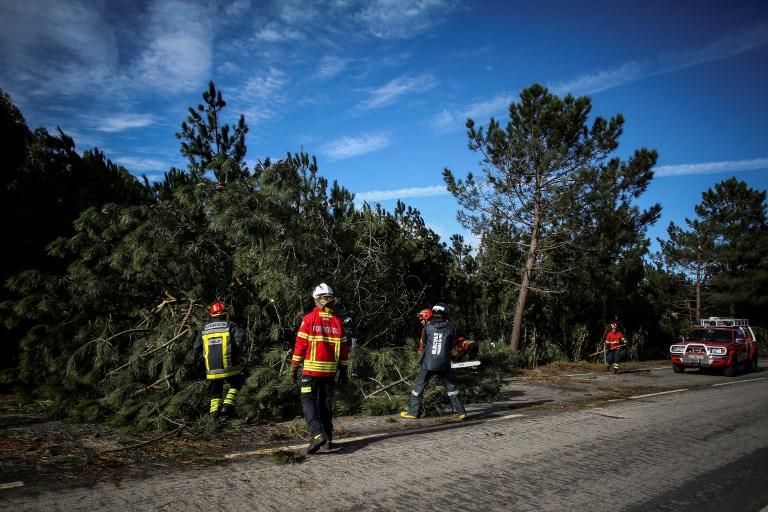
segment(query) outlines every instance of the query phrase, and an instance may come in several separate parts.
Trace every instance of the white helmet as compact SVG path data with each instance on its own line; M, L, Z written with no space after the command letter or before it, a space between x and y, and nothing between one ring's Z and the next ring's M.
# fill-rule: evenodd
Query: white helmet
M325 283L321 283L313 290L312 297L316 299L320 297L329 295L334 297L334 293L330 286Z

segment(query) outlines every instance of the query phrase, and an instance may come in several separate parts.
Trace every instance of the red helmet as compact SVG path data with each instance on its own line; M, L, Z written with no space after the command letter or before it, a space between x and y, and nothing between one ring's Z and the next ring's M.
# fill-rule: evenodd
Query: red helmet
M225 304L221 301L216 301L210 306L209 311L209 316L213 317L225 315L227 313Z
M419 312L417 316L419 321L426 321L430 319L432 315L432 310L430 309L424 309L420 311Z

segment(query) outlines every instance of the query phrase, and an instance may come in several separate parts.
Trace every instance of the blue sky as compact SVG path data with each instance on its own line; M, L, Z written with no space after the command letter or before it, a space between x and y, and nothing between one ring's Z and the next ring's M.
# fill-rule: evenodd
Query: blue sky
M625 157L640 147L655 148L660 156L654 181L638 204L662 203L662 218L648 235L665 238L668 222L691 218L702 192L733 175L759 190L768 189L768 2L762 1L485 1L436 0L214 1L3 0L0 4L0 85L20 107L30 127L61 128L74 137L80 151L96 146L135 174L156 178L173 166L185 167L175 135L189 107L198 104L209 80L216 82L228 103L229 123L243 113L249 126L248 162L302 150L317 156L321 174L354 192L358 201L380 202L390 212L398 198L420 210L428 224L446 240L453 233L467 234L455 221L457 204L445 190L440 173L447 166L459 177L478 170L479 155L468 150L464 124L468 116L484 127L492 116L505 121L507 108L523 89L538 81L558 94L590 95L595 115L623 114L627 122L617 155Z

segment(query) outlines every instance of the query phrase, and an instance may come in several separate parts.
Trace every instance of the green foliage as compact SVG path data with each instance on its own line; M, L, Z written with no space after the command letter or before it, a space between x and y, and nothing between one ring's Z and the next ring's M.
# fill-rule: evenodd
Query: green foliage
M527 366L580 354L586 335L571 336L572 326L586 326L590 340L598 338L607 322L616 318L625 319L631 328L648 319L633 319L637 306L647 306L637 290L644 277L644 256L649 245L644 231L659 218L660 205L641 211L632 202L646 191L657 156L654 150L639 149L626 161L610 156L617 149L624 122L620 114L608 119L591 116L591 101L588 97L556 96L537 83L521 92L519 101L509 105L509 120L505 128L492 117L487 128L476 128L474 120L467 120L469 148L482 155L480 175L468 174L465 180L458 180L448 168L442 173L447 186L462 208L458 215L459 221L482 240L471 290L476 307L471 328L491 337L506 331L511 349L517 352L521 338ZM570 344L577 338L579 347Z
M753 322L762 323L765 319L764 311L768 301L768 259L768 218L766 214L766 192L752 189L734 177L724 180L702 194L702 201L694 208L698 218L686 220L687 230L672 223L668 226L669 241L662 241L662 252L668 267L685 273L694 284L699 283L702 304L698 313L699 317L718 316L750 317Z
M138 429L166 429L180 422L193 422L205 432L206 393L191 359L191 340L206 318L206 305L216 298L226 300L233 316L246 329L246 341L242 349L246 378L237 406L242 416L256 422L293 417L301 413L295 385L286 376L294 330L311 304L310 290L321 280L332 283L346 311L354 316L364 350L383 350L369 367L374 378L387 379L394 375L394 364L403 364L403 341L414 329L413 313L431 290L423 276L443 277L450 256L416 211L400 203L393 214L369 205L356 212L351 194L336 183L331 186L319 175L316 160L305 154L288 154L283 160L258 162L251 171L244 165L246 125L242 116L234 128L221 121L225 102L212 83L197 108L191 109L177 136L189 164L186 172L171 168L162 181L133 190L123 180L125 172L106 163L100 171L122 186L121 201L82 202L79 210L67 220L68 226L50 236L46 259L57 263L49 269L30 269L9 279L9 288L18 297L3 304L6 325L21 329L18 372L7 379L49 400L53 416L104 420ZM41 132L38 136L62 163L33 156L58 171L78 159L70 138L53 139ZM340 393L341 410L360 411L364 399L359 389ZM103 155L95 153L82 158L93 167ZM371 382L361 365L359 378L367 389ZM56 386L39 386L50 381Z
M309 291L323 280L337 291L339 311L353 316L361 342L349 359L349 384L337 389L338 414L393 414L405 406L418 368L416 311L435 302L450 302L460 335L480 341L481 367L456 371L465 403L497 399L504 376L517 367L582 357L598 343L606 322L619 317L630 342L630 356L639 358L662 349L689 324L689 280L685 272L669 273L659 261L647 264L645 229L659 216L657 205L642 212L631 203L647 189L656 152L641 150L625 161L606 157L616 146L624 119L596 119L587 127L591 105L587 98L557 98L538 85L526 90L511 108L506 130L492 119L487 132L469 123L471 149L485 153L483 182L470 175L463 184L446 171L446 183L465 208L460 217L482 240L477 254L456 234L444 245L416 210L399 201L391 213L374 203L356 209L351 192L321 176L315 158L303 152L245 165L247 125L242 115L233 127L223 121L226 103L212 82L177 134L188 163L186 170L171 168L158 183L140 182L95 149L78 156L72 139L62 132L30 131L7 95L0 95L0 131L11 147L1 192L12 213L11 236L25 235L23 248L2 271L5 285L0 300L4 339L14 348L0 373L0 382L34 400L52 417L106 422L138 430L171 430L183 423L202 435L213 435L216 427L208 413L207 385L192 361L192 343L213 299L225 300L232 317L247 331L242 352L245 380L236 405L242 421L259 422L301 418L298 388L288 377L295 331L303 315L313 306ZM721 267L709 266L710 294L741 305L764 296L764 197L730 182L705 199L701 212L710 233L720 229ZM443 390L432 386L424 399L425 414L442 414L449 405ZM551 187L539 189L546 201L538 205L531 194L535 176L549 176ZM724 197L750 212L747 225L729 216ZM509 352L510 323L519 326L524 344L518 353ZM522 287L533 292L515 324ZM757 237L753 244L727 228L731 223ZM531 168L520 155L547 149ZM488 189L495 194L489 205L477 202ZM536 231L530 229L538 207L541 217ZM532 241L539 247L530 261Z

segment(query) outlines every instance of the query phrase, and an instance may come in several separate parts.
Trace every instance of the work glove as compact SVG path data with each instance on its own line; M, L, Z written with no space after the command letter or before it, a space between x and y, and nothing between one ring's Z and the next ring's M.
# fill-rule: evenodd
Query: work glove
M337 384L341 386L343 386L347 384L348 380L348 372L346 368L341 368L338 373L337 378Z

